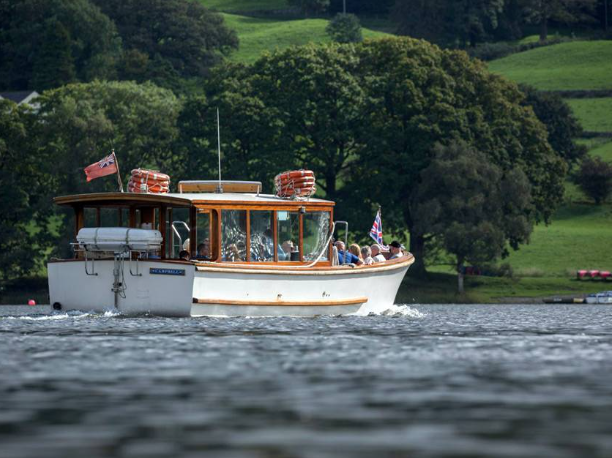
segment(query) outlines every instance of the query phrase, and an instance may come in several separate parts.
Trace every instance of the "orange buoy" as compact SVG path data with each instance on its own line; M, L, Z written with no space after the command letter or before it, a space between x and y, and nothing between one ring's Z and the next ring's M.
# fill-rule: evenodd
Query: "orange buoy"
M140 169L131 170L131 177L128 184L128 192L137 193L148 193L161 194L169 192L170 178L168 175L155 170Z
M316 182L314 172L309 170L298 170L296 171L289 171L283 172L277 175L274 180L276 189L276 195L280 197L290 198L301 197L311 197L316 191Z

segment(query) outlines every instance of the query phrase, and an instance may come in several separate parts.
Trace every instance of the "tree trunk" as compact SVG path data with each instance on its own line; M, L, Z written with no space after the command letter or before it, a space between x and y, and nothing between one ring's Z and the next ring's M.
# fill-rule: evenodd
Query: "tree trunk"
M548 30L547 25L547 20L548 19L544 18L541 20L540 27L540 34L539 41L544 43L547 39Z
M424 261L425 249L425 241L424 236L420 235L415 235L411 230L410 243L410 252L414 255L415 259L414 263L409 270L411 276L419 277L423 277L427 274Z
M458 280L457 288L458 286L457 291L460 295L464 293L464 281L463 264L462 262L457 264L457 282Z

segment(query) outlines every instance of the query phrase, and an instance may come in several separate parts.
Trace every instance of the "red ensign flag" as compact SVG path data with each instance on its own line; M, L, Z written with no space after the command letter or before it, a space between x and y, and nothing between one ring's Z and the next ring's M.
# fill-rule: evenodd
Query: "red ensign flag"
M115 155L114 153L97 162L91 165L84 169L88 182L94 179L116 173L118 172Z

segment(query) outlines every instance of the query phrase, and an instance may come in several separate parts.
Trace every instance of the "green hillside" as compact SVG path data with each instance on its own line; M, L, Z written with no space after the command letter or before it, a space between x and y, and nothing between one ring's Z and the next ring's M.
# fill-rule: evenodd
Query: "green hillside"
M585 130L593 132L612 132L612 98L595 98L591 99L570 99L566 100L569 104ZM609 77L612 79L612 75Z
M511 254L508 260L518 274L553 276L566 276L571 275L578 269L601 269L612 270L612 208L606 205L602 206L569 204L561 208L554 217L553 223L549 226L537 226L532 236L531 243L522 247L519 251Z
M234 61L250 63L254 61L265 51L272 51L276 49L282 49L294 45L303 45L309 43L326 43L331 41L325 31L328 21L324 19L312 19L290 20L258 18L222 13L229 27L237 31L240 42L239 50L231 55L230 59ZM379 38L388 35L384 33L363 28L363 38Z
M520 83L527 83L543 90L579 90L612 89L612 41L578 41L543 47L515 54L490 62L489 68L492 72L500 74Z
M201 4L211 9L226 12L244 12L270 10L283 9L288 7L286 0L199 0Z

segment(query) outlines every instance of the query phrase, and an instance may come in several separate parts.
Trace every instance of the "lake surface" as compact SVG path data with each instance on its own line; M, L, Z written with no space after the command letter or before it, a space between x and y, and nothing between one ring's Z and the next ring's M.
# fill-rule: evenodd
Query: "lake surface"
M52 312L48 307L0 306L0 456L4 457L96 457L219 456L223 457L536 456L612 456L612 305L415 305L397 307L382 316L299 319L205 319L127 318L119 315Z

